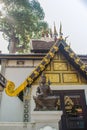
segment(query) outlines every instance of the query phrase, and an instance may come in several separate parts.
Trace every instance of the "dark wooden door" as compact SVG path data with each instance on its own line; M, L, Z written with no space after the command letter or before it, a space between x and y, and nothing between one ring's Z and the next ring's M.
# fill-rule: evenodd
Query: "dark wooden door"
M86 117L87 113L86 112L86 106L85 95L84 90L64 90L62 91L54 91L55 95L59 96L58 97L58 110L63 110L63 113L61 121L61 129L64 130L87 130L86 127L86 119L87 121Z

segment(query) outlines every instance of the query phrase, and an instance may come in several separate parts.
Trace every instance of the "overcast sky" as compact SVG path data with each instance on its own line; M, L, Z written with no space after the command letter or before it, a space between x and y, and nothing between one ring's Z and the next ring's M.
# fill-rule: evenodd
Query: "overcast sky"
M57 27L58 33L59 31L60 20L62 23L63 32L64 36L65 36L69 35L69 37L67 41L69 43L71 43L71 47L76 53L83 54L87 54L87 5L86 7L87 0L38 0L41 4L44 10L45 14L45 20L49 23L50 27L53 27L54 20Z
M69 38L67 40L68 45L69 43L71 44L71 48L78 54L87 54L87 8L86 3L87 5L87 0L38 0L41 4L42 8L44 9L45 15L45 19L48 23L51 28L53 28L53 23L55 22L57 29L58 33L59 32L60 20L61 22L63 27L62 31L63 30L64 37L68 35L69 35ZM4 51L3 52L3 53L7 52L6 49L7 51L6 47L7 49L7 43L5 42L0 38L0 50Z

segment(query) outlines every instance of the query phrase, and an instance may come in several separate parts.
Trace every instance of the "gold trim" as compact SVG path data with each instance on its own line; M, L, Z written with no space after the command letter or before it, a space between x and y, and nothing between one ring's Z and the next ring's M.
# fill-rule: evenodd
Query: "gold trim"
M16 96L22 91L26 88L27 85L29 85L29 86L33 83L34 79L38 77L41 71L42 72L45 68L46 66L46 64L47 66L50 61L54 56L54 54L58 51L57 47L58 48L56 45L58 41L52 46L52 47L45 57L43 58L41 62L34 70L26 80L16 89L15 88L15 84L13 82L9 81L7 81L6 88L5 89L6 93L10 96ZM52 53L52 49L54 49L53 51Z
M53 64L53 70L56 71L68 71L68 66L67 62L58 62L54 61Z
M73 52L68 55L72 58L74 58L74 54L75 55Z
M63 73L62 77L63 75L63 83L79 83L79 81L78 74L76 73Z
M86 65L82 65L80 68L84 71L86 67L84 66Z
M66 49L67 53L70 48L70 46L66 46L64 49L65 51Z
M6 88L5 89L6 93L10 96L16 96L22 91L26 88L27 84L28 86L32 86L31 85L39 75L39 74L47 67L45 66L49 64L51 59L53 58L55 53L57 52L59 48L57 47L58 45L57 46L58 40L52 47L45 57L42 59L41 63L37 66L36 67L33 72L28 76L30 77L27 77L27 78L19 87L15 89L15 84L13 82L9 81L7 81ZM83 71L87 71L84 69L86 68L84 64L82 64L82 67L80 63L79 63L80 67ZM75 54L72 52L68 54L70 55L70 57L74 59ZM68 46L64 48L65 50L69 52L69 48L71 47ZM76 59L76 62L80 62L78 61L80 60ZM74 83L73 82L69 82L72 83L73 83L73 84L76 83L76 80Z
M80 58L76 58L75 60L76 64L78 64L80 60Z

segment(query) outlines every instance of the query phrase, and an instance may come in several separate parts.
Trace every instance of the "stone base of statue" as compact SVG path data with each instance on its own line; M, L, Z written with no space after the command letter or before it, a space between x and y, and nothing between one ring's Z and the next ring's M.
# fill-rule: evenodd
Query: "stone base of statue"
M43 98L39 98L33 97L35 102L36 106L34 110L37 111L45 111L43 110L47 111L46 110L50 111L51 110L55 110L53 111L57 110L57 105L58 97L54 96L50 96Z
M63 111L33 111L31 115L32 119L31 117L31 120L34 124L34 129L37 130L46 130L44 129L49 130L59 130L59 121L61 120L62 112Z

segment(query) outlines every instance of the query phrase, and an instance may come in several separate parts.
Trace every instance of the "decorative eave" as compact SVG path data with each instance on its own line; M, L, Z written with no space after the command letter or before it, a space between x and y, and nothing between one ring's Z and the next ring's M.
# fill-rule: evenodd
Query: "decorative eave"
M7 82L6 89L5 89L7 94L10 96L15 96L19 94L19 93L25 89L25 87L31 87L31 85L39 75L43 72L46 67L50 62L50 60L52 60L55 54L58 50L61 50L64 55L66 56L67 60L69 60L73 65L73 67L74 65L76 69L77 68L82 75L87 79L87 69L85 65L80 59L72 50L66 43L63 39L60 40L59 38L57 41L52 47L49 52L50 53L47 53L45 57L42 59L41 63L37 66L36 67L30 75L31 76L28 76L26 80L17 88L15 90L15 84L13 82L9 81Z
M48 37L45 41L45 39L37 39L39 40L33 39L35 40L32 39L30 43L30 49L32 53L48 53L50 49L55 43L56 42L52 40L54 39L49 39Z
M1 64L1 60L38 60L38 59L42 60L42 58L47 54L45 53L33 53L31 54L0 54L0 62Z
M5 89L6 93L10 96L16 96L26 88L24 87L31 87L31 85L40 74L42 71L43 73L44 68L45 70L46 65L48 65L50 61L54 56L54 55L58 50L57 42L59 41L57 41L52 47L49 52L49 54L48 52L44 58L43 58L41 62L33 71L30 75L28 78L27 76L27 78L19 87L15 89L15 84L13 82L9 81L7 81L6 88Z
M69 46L65 43L63 43L64 47L64 49L68 57L68 58L72 63L75 67L77 69L82 73L80 74L84 74L83 75L87 80L87 68L83 61L81 60L79 56L75 54L75 52L69 47L71 46ZM64 42L64 41L63 40L63 42Z

